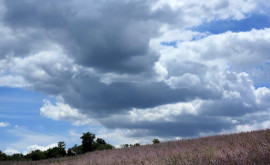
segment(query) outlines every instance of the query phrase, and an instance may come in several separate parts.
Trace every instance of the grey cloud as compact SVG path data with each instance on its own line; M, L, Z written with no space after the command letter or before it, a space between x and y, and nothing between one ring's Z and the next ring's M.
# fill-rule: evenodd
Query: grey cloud
M39 29L41 33L46 32L52 37L54 41L66 48L72 58L73 58L79 63L87 67L95 67L101 71L108 72L133 73L138 73L151 70L151 66L159 58L149 47L149 42L151 38L158 35L158 31L163 21L158 18L159 12L151 13L149 1L130 1L129 3L122 1L102 1L98 2L90 1L83 1L80 8L72 7L74 3L71 1L62 2L64 1L19 1L4 1L7 11L4 16L4 24L14 29L27 29L31 28ZM26 45L24 49L31 49L31 45ZM172 15L166 16L165 20L169 20ZM39 40L46 40L40 35ZM19 48L18 52L23 51ZM170 13L170 10L165 12ZM88 13L83 13L85 11Z
M50 29L57 27L62 27L66 25L65 22L67 22L67 18L69 17L68 12L66 12L67 8L67 6L62 2L58 0L54 1L51 0L47 1L42 1L40 0L36 1L32 1L24 0L19 2L14 0L8 1L10 0L4 0L4 4L7 10L4 16L4 23L15 28L29 28L29 27L33 28L37 27L41 28Z
M121 118L115 118L114 120L106 119L102 120L102 122L106 127L111 128L123 128L127 129L136 130L129 136L137 137L141 137L149 135L161 137L185 137L183 138L191 137L195 137L199 136L199 133L206 132L220 132L224 129L229 129L233 128L232 123L224 118L220 117L216 117L204 115L197 116L191 115L182 115L177 117L176 121L173 122L160 120L161 121L148 121L132 122L127 119ZM143 134L141 133L143 130Z
M232 99L216 100L213 102L209 102L202 105L203 108L201 109L199 114L206 114L214 116L224 116L231 117L229 116L238 117L243 116L243 115L254 112L257 108L258 107L249 107L244 104L243 100L235 98L236 99ZM254 106L253 104L252 106Z
M194 90L182 89L174 90L170 88L164 83L153 83L149 84L137 83L113 83L109 85L102 84L96 79L90 79L85 78L81 79L78 79L72 83L73 90L63 90L61 94L67 102L73 106L82 110L86 113L90 115L106 115L113 114L121 112L126 112L132 108L152 108L156 106L182 101L192 100L195 98L210 99L220 97L220 95L212 91L204 89L198 90Z
M269 99L270 93L268 88L262 88L256 89L252 88L253 85L247 74L226 73L225 80L220 77L222 84L218 84L219 88L223 88L222 92L225 92L223 97L215 97L202 100L200 104L194 104L193 108L188 106L192 112L194 107L197 113L191 114L180 113L174 112L164 115L162 111L167 112L168 107L161 107L161 109L153 109L150 115L146 109L144 114L152 119L137 117L135 114L114 116L107 118L100 119L101 123L110 128L120 128L136 130L130 136L139 137L147 135L153 135L161 137L167 136L176 137L174 136L187 137L195 137L204 134L220 133L226 131L239 131L241 127L251 126L255 124L254 128L264 128L267 123L263 124L266 120L267 116L269 116ZM181 109L181 106L176 105L168 108L173 111L175 109ZM220 92L216 89L212 89L218 93ZM142 114L135 111L138 115ZM153 113L156 110L156 114Z
M211 12L201 13L200 5L196 6L197 2L188 3L194 11L189 11L182 8L174 10L168 6L164 6L154 11L149 10L153 1L96 1L88 0L71 1L49 0L45 1L39 0L5 0L3 4L6 8L0 27L5 27L6 31L2 32L6 38L0 38L0 55L2 59L11 54L10 65L0 71L0 75L9 74L13 76L20 76L31 85L29 89L39 91L54 96L61 96L64 103L76 108L83 114L87 114L89 118L96 118L100 123L109 128L119 128L139 130L145 130L145 134L161 136L177 136L186 137L197 136L201 132L219 132L225 129L231 129L236 125L227 118L238 119L257 110L260 111L263 106L257 105L251 81L247 75L246 81L243 76L241 81L237 81L237 73L227 74L222 65L232 64L234 71L239 72L248 67L260 64L266 59L269 51L269 42L268 38L263 39L267 30L252 42L253 36L257 36L255 32L247 38L237 38L238 34L227 33L222 36L218 35L194 41L181 43L173 52L168 51L160 54L150 49L149 44L150 40L161 35L159 30L165 23L171 28L180 28L190 27L208 17L216 17L227 18L235 14L226 12L216 14L215 9L229 9L231 4L224 1L212 5ZM126 117L133 108L138 108L142 109L180 102L191 102L197 99L205 101L199 109L197 115L183 115L170 116L174 121L161 120L157 121L142 121L134 122L122 117L112 118L116 114ZM121 81L120 78L108 84L102 83L100 78L106 74L112 73L121 76L136 77L136 81L126 79ZM157 74L154 68L155 62L159 62L168 73L162 81L156 81ZM53 44L63 51L52 50L46 54L36 55L50 50ZM176 82L167 83L171 77L175 77ZM136 137L141 136L138 132L131 135ZM235 99L234 92L241 96ZM6 36L12 36L14 40L9 40ZM245 55L251 55L250 61ZM248 123L244 119L241 124ZM223 97L228 92L228 98ZM222 78L219 74L226 74ZM266 101L270 98L263 97ZM197 19L197 15L202 17ZM236 49L235 45L240 45Z

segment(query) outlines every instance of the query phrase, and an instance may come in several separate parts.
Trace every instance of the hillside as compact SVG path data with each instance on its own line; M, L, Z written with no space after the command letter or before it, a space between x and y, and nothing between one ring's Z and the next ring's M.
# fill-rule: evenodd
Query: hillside
M170 165L174 164L178 165L185 164L245 164L270 164L270 130L262 130L260 131L254 131L250 132L226 135L221 135L202 138L174 141L151 145L147 145L135 147L92 152L74 157L70 157L57 159L52 159L40 161L22 162L0 162L1 165L10 165L14 164L23 165L45 164L47 165L51 164L66 165L87 165L91 164L96 165L130 165L134 164L147 165Z

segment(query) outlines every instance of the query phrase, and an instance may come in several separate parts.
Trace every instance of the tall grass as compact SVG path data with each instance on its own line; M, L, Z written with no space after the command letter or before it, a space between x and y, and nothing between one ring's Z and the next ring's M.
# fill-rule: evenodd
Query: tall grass
M244 133L225 135L221 135L209 137L194 139L174 141L151 145L147 145L136 147L93 152L74 157L70 157L32 162L0 162L0 164L7 165L15 164L22 165L32 165L36 164L47 165L53 164L64 165L175 165L214 164L225 165L230 164L248 165L255 164L270 164L270 130L263 130L261 131L255 131Z

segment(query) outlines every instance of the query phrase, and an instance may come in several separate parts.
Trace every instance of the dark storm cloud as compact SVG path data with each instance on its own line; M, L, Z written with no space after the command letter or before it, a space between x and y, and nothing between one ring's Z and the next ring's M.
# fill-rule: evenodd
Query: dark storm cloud
M4 16L4 24L14 29L36 29L40 30L40 36L36 36L35 41L41 42L43 39L43 33L46 32L49 39L65 47L66 51L79 63L87 67L94 67L104 72L138 73L150 70L153 64L158 58L154 51L150 51L149 44L150 39L158 35L158 30L162 23L175 19L175 13L168 9L166 12L162 9L155 12L150 12L150 1L131 1L127 2L121 1L81 1L80 6L72 1L35 1L23 0L19 2L12 0L5 0L4 4L7 10ZM31 45L27 46L27 42L33 42L33 38L28 41L24 39L26 43L24 51L32 49ZM19 49L18 52L23 50Z
M136 130L130 134L130 136L137 137L149 136L168 137L195 137L199 136L199 133L220 132L224 129L230 129L233 127L232 123L225 119L221 117L216 117L204 115L197 116L191 115L182 115L177 117L175 121L166 121L162 120L156 121L147 121L133 122L127 121L130 119L122 119L115 118L114 120L108 119L101 120L106 127L111 128L122 128Z
M56 95L61 95L67 103L68 103L72 106L82 110L82 112L90 115L91 116L105 116L117 113L122 113L132 109L133 108L152 108L160 105L173 103L181 101L185 102L196 98L207 99L221 98L220 94L208 89L196 89L192 90L186 89L172 89L163 82L157 83L147 83L117 82L110 84L106 84L100 83L98 78L94 77L78 77L75 79L65 82L66 78L60 79L52 79L51 82L44 83L40 83L35 85L35 90L42 91L46 91L46 93Z
M246 114L254 112L259 107L256 107L256 104L252 104L252 107L246 106L243 101L244 100L233 98L235 99L231 99L215 100L214 102L210 102L204 103L200 112L200 114L206 114L216 116L225 116L230 117L228 116L238 117L242 116Z
M31 52L34 47L30 44L37 43L47 48L45 42L51 42L59 44L64 48L64 52L68 54L77 64L97 69L101 73L121 73L136 74L144 72L148 73L150 78L156 73L153 70L153 65L159 58L158 54L149 48L149 43L150 39L157 36L162 23L169 23L176 19L176 11L172 11L168 6L155 11L151 11L151 1L81 1L78 4L73 1L62 1L58 0L40 1L23 0L19 2L12 0L5 0L4 4L7 10L4 16L4 24L14 30L18 29L25 33L25 38L17 38L19 44L24 45L13 52L15 56L19 56ZM38 80L31 75L25 74L24 77L33 84L33 89L50 94L63 96L64 100L74 107L81 109L85 112L89 111L102 114L109 114L129 110L134 107L139 108L149 108L164 104L191 100L196 97L206 99L220 96L205 88L198 90L179 89L174 90L162 82L150 83L114 82L111 84L103 84L98 77L81 76L71 79L72 75L65 72L57 72L54 67L46 64L37 67L49 75L50 79Z

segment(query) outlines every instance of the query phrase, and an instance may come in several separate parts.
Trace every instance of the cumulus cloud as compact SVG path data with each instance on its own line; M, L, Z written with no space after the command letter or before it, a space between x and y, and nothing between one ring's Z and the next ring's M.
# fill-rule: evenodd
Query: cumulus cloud
M56 143L54 143L46 146L32 145L27 147L26 151L23 152L23 154L26 154L31 152L32 151L38 150L43 151L45 151L49 149L50 148L58 147L56 146L59 144Z
M40 112L41 116L53 119L54 120L65 120L70 121L75 125L82 125L94 123L94 121L91 121L88 117L87 119L87 115L82 114L76 109L71 108L69 105L59 102L56 103L56 105L52 105L52 104L50 101L46 100L44 100L44 104L42 108L41 106Z
M259 121L256 116L261 113L268 113L269 91L269 57L270 32L269 28L244 32L228 32L214 35L208 32L204 33L193 31L192 28L214 20L238 20L243 19L254 13L261 11L261 5L265 1L243 0L215 0L208 2L199 2L194 0L184 1L154 1L150 0L144 1L101 1L83 0L77 1L69 0L64 3L60 0L36 1L21 0L20 3L13 0L1 0L0 5L4 10L0 12L0 65L0 86L21 87L41 92L62 99L54 104L46 100L40 110L40 114L44 117L56 120L67 120L76 125L91 124L100 124L108 128L130 130L126 137L139 138L140 136L181 137L197 136L209 133L243 128L247 125L254 129L266 124L251 123L248 119L253 117L259 123L267 123L266 119Z
M19 151L11 148L7 148L4 152L9 155L11 155L15 154L20 153Z
M164 0L158 0L152 7L153 11L161 8L165 6L168 6L174 10L181 10L186 18L184 19L188 20L192 20L197 23L197 21L201 21L205 19L210 22L213 19L225 19L230 18L237 19L241 19L245 17L245 15L256 8L256 1L252 0L245 1L243 0L213 0L206 3L201 1L202 2L199 2L195 0L185 0L181 1L177 0L168 1Z

